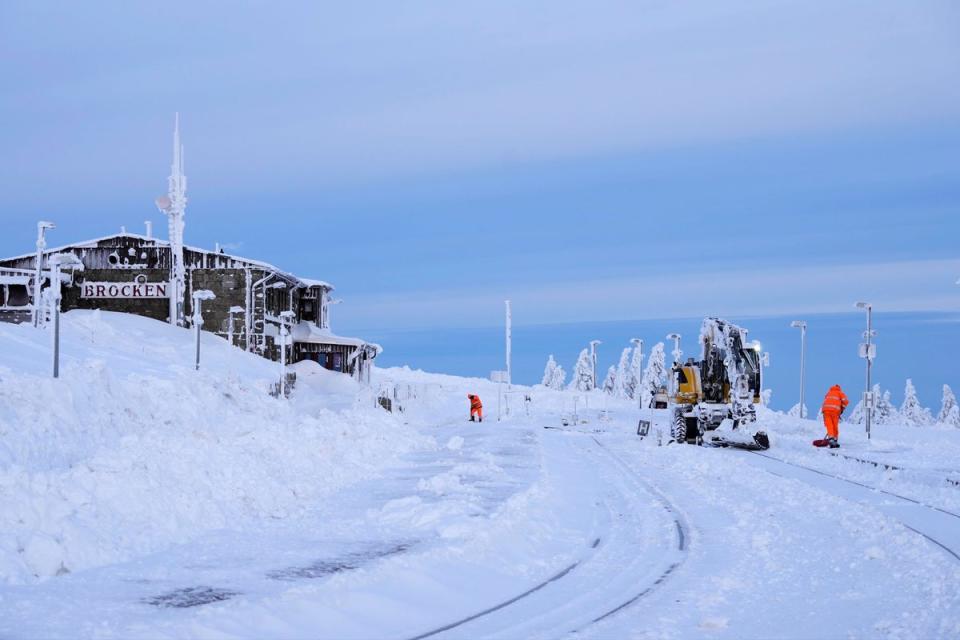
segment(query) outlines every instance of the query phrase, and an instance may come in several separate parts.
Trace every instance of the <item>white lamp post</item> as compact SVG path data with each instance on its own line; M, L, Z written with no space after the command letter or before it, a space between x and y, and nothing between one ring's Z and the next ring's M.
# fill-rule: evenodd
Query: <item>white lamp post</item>
M674 348L672 352L675 364L679 364L683 355L680 346L681 335L676 333L671 333L666 336L666 339L674 341Z
M510 389L512 384L512 317L511 300L505 300L505 331L506 363L507 381L508 389Z
M872 304L865 302L856 302L856 308L866 310L867 316L867 329L863 335L867 342L860 344L859 355L866 360L866 390L864 394L865 418L865 426L868 439L871 439L871 425L872 411L875 399L873 398L871 388L871 377L872 361L876 355L876 345L872 343L872 338L876 335L872 328Z
M801 418L805 418L805 361L806 335L807 325L806 321L797 320L792 322L790 326L801 330L801 345L800 368L800 399L799 410Z
M195 370L199 370L200 364L200 338L201 328L203 324L202 311L202 301L215 299L215 295L212 291L206 290L193 291L193 322L195 330L196 344Z
M287 310L280 313L281 322L280 323L280 369L281 373L280 384L280 397L285 399L286 379L286 340L290 333L289 328L295 317L294 312Z
M83 270L83 263L72 253L51 256L49 262L51 269L51 285L53 308L54 323L53 346L53 362L52 371L54 379L59 377L60 332L61 290L61 269L66 268L74 270Z
M36 328L41 323L40 312L40 294L42 287L42 268L43 254L46 247L45 234L47 230L51 230L56 228L54 223L46 221L39 221L37 224L37 232L35 267L35 274L33 298L33 324Z

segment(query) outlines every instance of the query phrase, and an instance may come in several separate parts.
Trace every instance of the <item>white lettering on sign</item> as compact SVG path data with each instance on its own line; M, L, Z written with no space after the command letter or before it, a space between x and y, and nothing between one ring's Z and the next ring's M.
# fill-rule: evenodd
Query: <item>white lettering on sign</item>
M131 299L154 299L169 298L169 282L130 282L120 283L98 282L84 282L81 286L81 298Z

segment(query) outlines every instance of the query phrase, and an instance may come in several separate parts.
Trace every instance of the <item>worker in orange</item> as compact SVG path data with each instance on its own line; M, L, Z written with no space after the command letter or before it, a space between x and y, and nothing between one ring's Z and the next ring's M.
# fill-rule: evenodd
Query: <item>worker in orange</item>
M839 385L835 384L828 391L824 399L822 407L823 420L827 433L825 440L830 448L835 448L839 447L838 441L839 431L839 423L840 417L849 404L848 398L844 393Z
M475 421L475 416L477 416L479 422L483 421L482 403L478 395L472 394L467 394L467 396L470 401L470 421Z

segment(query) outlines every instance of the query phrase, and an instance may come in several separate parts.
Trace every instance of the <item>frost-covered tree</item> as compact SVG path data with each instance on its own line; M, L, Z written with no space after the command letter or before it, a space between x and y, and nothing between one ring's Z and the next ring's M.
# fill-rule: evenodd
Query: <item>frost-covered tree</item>
M564 387L566 379L566 373L562 366L558 364L554 373L553 383L551 384L551 388L558 390L562 390Z
M942 406L937 418L937 422L941 424L947 424L948 419L953 408L957 407L957 401L954 393L949 385L943 384Z
M632 399L635 395L638 382L637 377L631 367L631 348L628 347L623 350L616 370L616 387L614 391L615 396L623 398Z
M616 392L617 378L616 366L611 365L608 369L606 376L602 384L602 390L606 393L612 395Z
M636 399L638 400L642 408L650 408L653 398L657 390L666 380L667 371L665 362L664 345L661 341L655 345L651 351L646 368L643 374L638 390Z
M904 401L900 409L901 418L904 423L913 426L922 426L932 424L933 420L929 410L922 407L917 397L916 390L911 379L907 379L904 394Z
M580 354L574 367L572 379L570 383L570 388L579 391L589 391L594 388L592 370L592 364L588 349L583 349Z
M770 405L770 401L772 396L772 389L764 389L761 393L762 404L767 407L771 406Z
M879 385L875 385L873 389L874 396L877 398L875 409L871 418L872 424L896 424L901 422L899 412L892 402L891 397L891 392L888 390L881 394Z
M788 412L788 416L793 417L800 417L800 406L797 402ZM804 404L802 417L806 418L809 414L807 407Z
M940 423L946 426L951 426L956 428L960 428L960 406L955 404L950 410L946 418Z
M554 384L556 377L556 371L558 366L552 354L549 357L545 367L544 373L541 384L549 388L554 388Z

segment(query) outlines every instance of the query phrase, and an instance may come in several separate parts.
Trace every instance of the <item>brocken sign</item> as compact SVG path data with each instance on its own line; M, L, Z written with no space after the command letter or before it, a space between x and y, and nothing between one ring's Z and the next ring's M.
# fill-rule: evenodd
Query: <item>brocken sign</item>
M146 282L142 283L134 282L117 283L101 282L86 282L81 285L81 298L135 299L148 299L169 298L169 282Z

